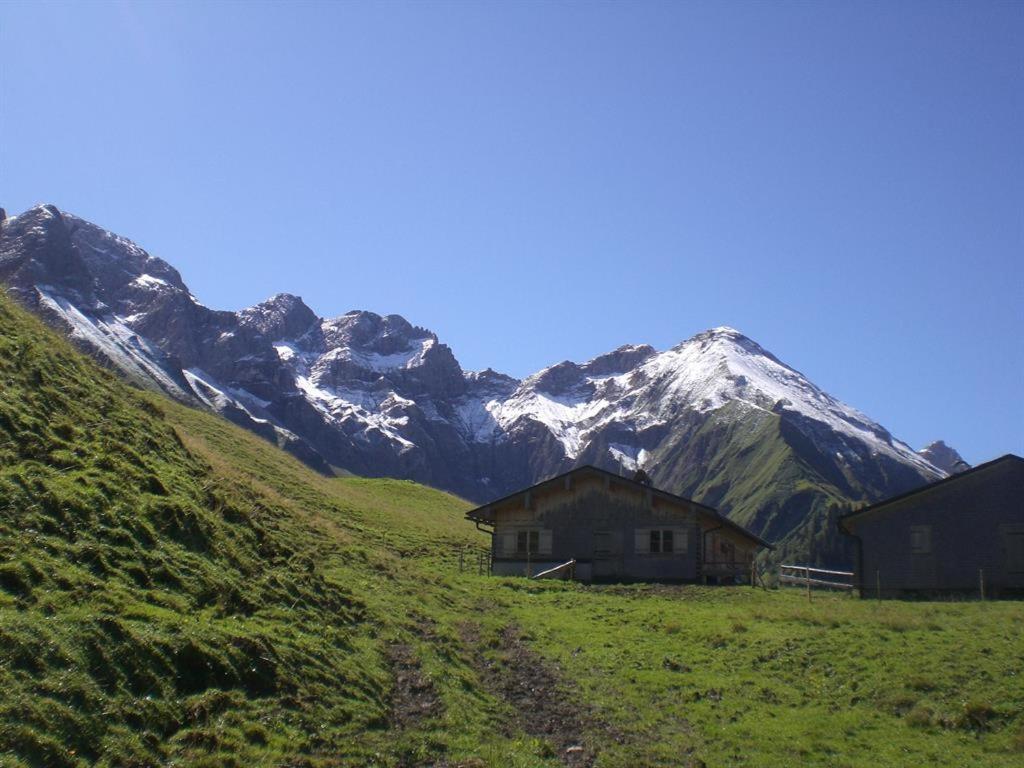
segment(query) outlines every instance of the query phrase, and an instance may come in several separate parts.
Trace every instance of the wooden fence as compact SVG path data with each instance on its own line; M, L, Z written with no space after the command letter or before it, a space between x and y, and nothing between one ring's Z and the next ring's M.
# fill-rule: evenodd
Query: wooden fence
M790 565L780 565L779 576L779 586L789 584L805 587L809 600L812 589L851 590L855 587L852 582L854 574L850 572L812 568L808 566ZM839 581L844 578L849 581Z
M480 575L489 575L491 571L491 551L468 546L459 547L459 572L467 571L474 572Z

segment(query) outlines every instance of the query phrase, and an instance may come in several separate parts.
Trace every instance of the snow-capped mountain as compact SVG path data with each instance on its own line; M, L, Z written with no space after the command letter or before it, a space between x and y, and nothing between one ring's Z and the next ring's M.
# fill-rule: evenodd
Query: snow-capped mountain
M132 380L209 407L276 442L324 472L333 467L361 474L405 477L451 490L474 500L486 500L585 462L628 473L642 466L659 485L713 504L766 537L797 542L794 549L828 559L832 532L822 532L821 521L846 501L879 498L942 476L947 469L929 461L935 454L917 453L865 415L841 403L733 328L712 328L662 353L647 345L625 346L585 363L561 362L520 381L492 370L464 372L450 349L432 333L397 316L355 311L333 319L320 318L296 296L281 294L240 312L213 311L196 301L174 268L126 240L48 205L0 222L0 276L14 295Z

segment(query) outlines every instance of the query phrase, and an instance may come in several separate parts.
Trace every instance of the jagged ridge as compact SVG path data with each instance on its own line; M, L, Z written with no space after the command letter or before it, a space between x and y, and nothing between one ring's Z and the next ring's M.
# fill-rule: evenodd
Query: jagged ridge
M436 335L397 316L358 311L322 320L299 297L283 293L237 313L211 310L196 301L174 268L130 242L51 206L41 206L4 222L0 231L0 277L22 301L138 382L154 385L178 398L200 402L287 448L323 471L335 467L360 474L406 477L483 501L584 462L627 472L642 465L660 485L716 504L760 533L785 540L837 504L878 498L941 476L945 472L863 414L836 400L746 336L727 326L705 331L662 353L647 345L625 346L585 363L560 362L521 381L494 371L466 372ZM842 556L831 542L813 546L817 559Z

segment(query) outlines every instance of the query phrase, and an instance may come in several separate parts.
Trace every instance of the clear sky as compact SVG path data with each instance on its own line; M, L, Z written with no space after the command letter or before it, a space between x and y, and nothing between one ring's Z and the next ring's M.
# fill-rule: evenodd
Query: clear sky
M211 307L237 309L281 291L294 292L325 317L358 308L401 315L438 333L468 370L490 367L521 376L563 359L583 360L628 342L667 348L708 327L731 324L916 447L943 437L974 463L1008 451L1024 454L1024 3L889 3L258 3L0 3L0 204L12 213L48 201L130 238L178 267L194 294Z

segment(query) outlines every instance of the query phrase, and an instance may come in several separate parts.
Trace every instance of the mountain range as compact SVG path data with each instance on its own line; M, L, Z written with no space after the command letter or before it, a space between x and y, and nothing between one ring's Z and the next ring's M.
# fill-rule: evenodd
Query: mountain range
M763 537L778 542L775 557L838 565L848 564L849 554L835 529L834 517L851 504L874 501L942 477L964 465L958 454L940 441L918 453L864 414L840 402L739 331L726 327L712 328L661 352L645 344L624 346L583 363L563 361L520 380L493 370L464 371L450 348L433 333L398 316L356 310L333 319L322 319L297 296L282 293L239 312L212 310L196 300L175 268L128 240L49 204L7 219L0 210L0 276L10 293L92 354L138 385L159 389L177 399L214 410L274 442L322 472L407 478L447 490L482 503L578 465L587 463L627 474L643 467L656 485L714 506Z

